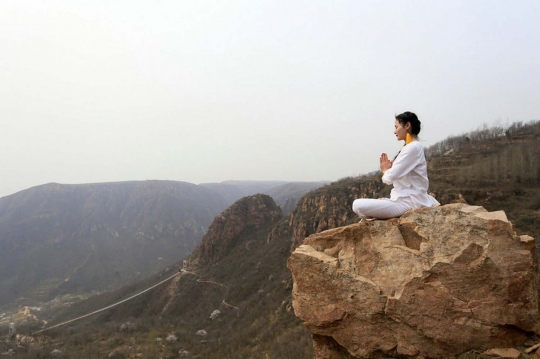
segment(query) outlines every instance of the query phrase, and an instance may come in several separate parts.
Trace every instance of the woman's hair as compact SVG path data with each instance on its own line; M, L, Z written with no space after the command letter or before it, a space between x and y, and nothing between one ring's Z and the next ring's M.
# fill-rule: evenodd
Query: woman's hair
M415 113L409 112L405 112L395 117L402 126L406 126L406 122L411 124L411 133L416 136L418 135L421 129L421 123Z

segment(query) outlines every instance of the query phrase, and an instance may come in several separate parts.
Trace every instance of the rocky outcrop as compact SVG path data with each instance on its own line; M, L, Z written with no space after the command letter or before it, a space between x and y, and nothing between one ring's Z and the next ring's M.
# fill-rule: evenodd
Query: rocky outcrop
M290 216L289 224L292 234L293 247L300 245L305 238L312 234L352 223L358 220L356 215L351 209L353 201L358 198L375 198L382 197L388 194L390 187L382 183L378 174L374 176L363 176L356 178L346 178L308 193L302 197Z
M234 245L234 241L238 238L241 233L249 229L258 229L266 225L271 225L276 223L276 221L282 218L282 212L270 196L261 194L245 197L239 200L215 218L197 250L197 256L202 263L218 260Z
M527 332L538 332L538 286L537 263L534 238L527 236L517 236L503 211L489 212L482 208L460 203L408 212L400 218L356 224L330 230L310 236L294 251L287 264L294 278L293 305L296 314L313 334L315 358L365 358L381 356L447 358L455 357L466 351L515 346L523 343Z

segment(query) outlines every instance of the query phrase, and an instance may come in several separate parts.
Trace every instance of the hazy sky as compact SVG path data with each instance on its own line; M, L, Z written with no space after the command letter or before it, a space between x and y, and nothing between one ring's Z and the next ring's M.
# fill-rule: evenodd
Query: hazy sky
M44 1L4 0L0 6L0 79L1 167L0 196L49 182L76 183L155 179L201 182L217 182L229 179L262 180L332 180L376 170L380 152L396 153L401 145L393 135L394 115L409 110L417 113L424 126L420 136L425 145L490 124L540 119L540 1L431 1L294 0L280 1L206 1L202 0L124 1Z

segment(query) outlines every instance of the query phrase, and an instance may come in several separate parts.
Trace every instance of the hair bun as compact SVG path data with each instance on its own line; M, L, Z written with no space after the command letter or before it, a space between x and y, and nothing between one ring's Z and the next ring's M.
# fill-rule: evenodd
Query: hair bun
M407 122L411 124L411 133L414 135L418 135L421 129L421 123L417 116L413 113L408 111L396 116L396 120L403 126L405 126Z

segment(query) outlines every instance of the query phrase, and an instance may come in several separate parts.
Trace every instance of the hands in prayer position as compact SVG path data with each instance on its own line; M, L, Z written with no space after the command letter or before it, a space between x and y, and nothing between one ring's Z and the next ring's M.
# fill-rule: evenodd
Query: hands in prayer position
M382 153L380 157L380 168L383 174L389 169L393 166L392 165L393 161L390 161L386 153Z

